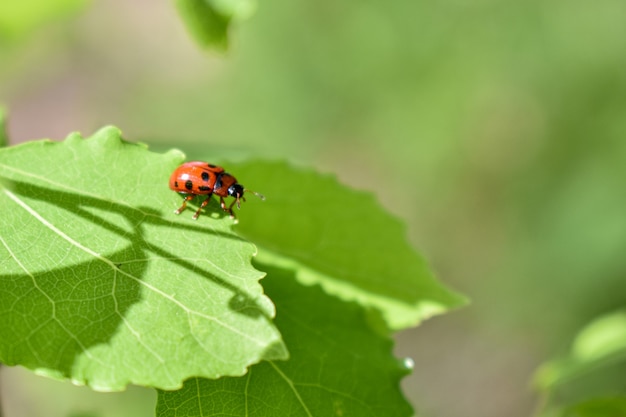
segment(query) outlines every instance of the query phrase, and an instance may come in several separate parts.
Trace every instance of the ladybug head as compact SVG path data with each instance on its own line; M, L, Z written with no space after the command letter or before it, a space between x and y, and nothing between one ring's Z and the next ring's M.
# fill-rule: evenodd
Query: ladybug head
M240 208L240 200L245 201L244 195L244 191L252 192L255 195L263 200L266 198L264 196L256 192L243 188L243 186L238 183L235 183L228 188L228 195L236 198L236 203L238 208Z
M237 183L235 183L228 188L228 195L231 196L235 197L238 199L242 197L243 197L244 191L244 190L243 186Z

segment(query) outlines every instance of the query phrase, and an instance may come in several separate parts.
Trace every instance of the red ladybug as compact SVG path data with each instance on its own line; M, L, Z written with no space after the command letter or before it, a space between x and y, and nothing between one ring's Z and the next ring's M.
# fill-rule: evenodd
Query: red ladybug
M262 195L253 191L245 189L232 175L225 172L224 168L204 162L195 161L185 163L177 168L170 177L169 184L170 189L186 196L181 207L173 213L179 214L186 208L187 202L191 200L198 195L208 195L193 216L194 220L198 218L202 209L208 204L212 195L214 194L220 197L220 202L221 208L233 218L235 218L232 209L235 202L240 209L240 200L245 201L244 195L244 191L251 192L262 199L265 199ZM235 199L227 209L223 197L233 196Z

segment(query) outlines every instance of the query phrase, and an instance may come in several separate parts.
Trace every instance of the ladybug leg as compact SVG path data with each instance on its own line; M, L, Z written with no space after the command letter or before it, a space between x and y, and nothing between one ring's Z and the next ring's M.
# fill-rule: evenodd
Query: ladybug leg
M233 207L237 202L237 200L236 200L232 202L228 208L229 209L224 209L225 211L229 213L230 217L237 222L236 216L233 211L232 209Z
M213 193L209 194L208 193L207 197L202 203L198 209L192 217L195 220L197 220L199 216L201 211L209 202L211 198L212 194Z
M187 205L187 202L193 199L195 196L194 194L190 194L186 196L181 207L173 212L176 214L180 214L183 210L184 211Z
M236 216L234 214L232 210L232 208L235 203L235 201L227 208L225 203L222 196L221 198L220 196L220 205L223 210L224 211L229 214L232 219L235 219Z

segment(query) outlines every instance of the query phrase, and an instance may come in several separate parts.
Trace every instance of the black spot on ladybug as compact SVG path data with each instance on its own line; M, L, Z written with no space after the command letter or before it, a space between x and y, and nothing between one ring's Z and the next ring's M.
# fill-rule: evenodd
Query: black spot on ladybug
M174 184L174 185L177 189L179 187L178 182L179 181L175 181Z
M201 176L203 181L205 181L205 182L209 180L209 174L206 172L202 172Z
M186 189L191 191L193 188L193 182L191 180L187 180L185 183L185 187Z
M200 191L210 191L211 189L211 187L207 186L199 186L198 189Z
M212 164L208 164L207 163L208 167L212 168L216 168L216 165Z

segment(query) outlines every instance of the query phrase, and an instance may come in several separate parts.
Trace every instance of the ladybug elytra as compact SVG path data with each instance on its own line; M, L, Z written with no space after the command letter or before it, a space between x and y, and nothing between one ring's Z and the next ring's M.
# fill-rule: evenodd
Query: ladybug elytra
M244 192L251 192L260 198L265 199L262 195L253 191L246 189L238 183L235 177L225 171L222 167L204 162L196 161L185 163L178 167L170 176L169 185L170 189L186 196L181 207L173 213L179 214L184 211L188 202L198 195L205 195L207 196L193 216L194 220L198 218L202 209L208 204L213 194L220 197L220 207L232 217L230 218L235 218L232 208L235 203L240 209L240 200L245 201ZM233 196L235 199L227 209L223 198Z

